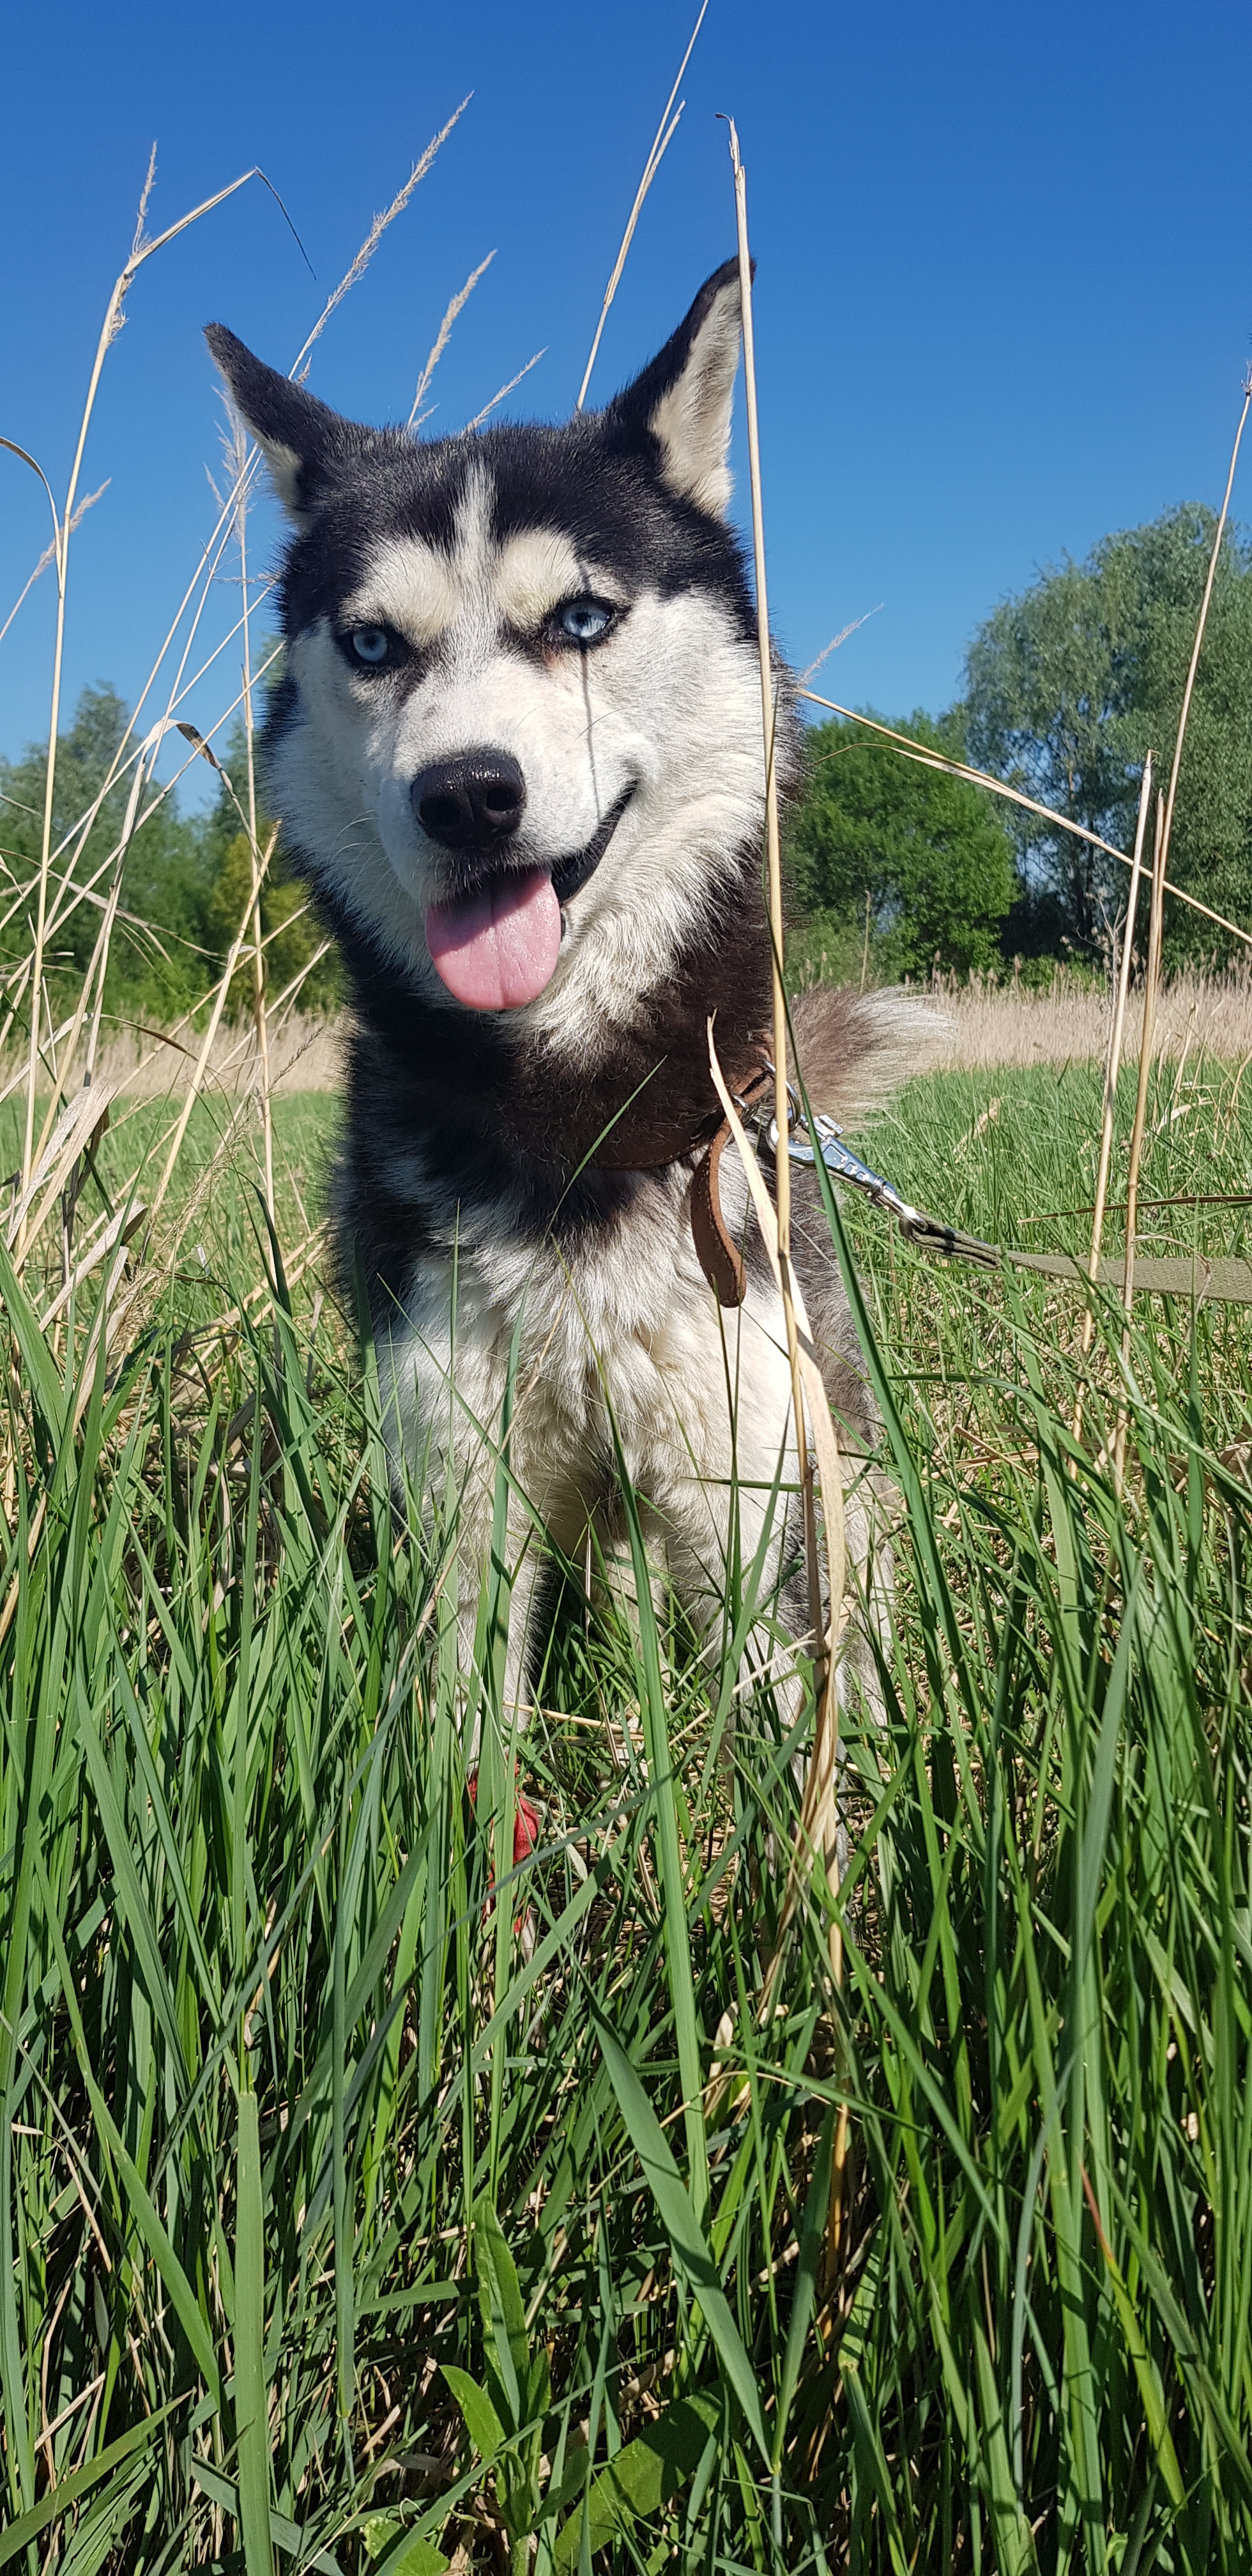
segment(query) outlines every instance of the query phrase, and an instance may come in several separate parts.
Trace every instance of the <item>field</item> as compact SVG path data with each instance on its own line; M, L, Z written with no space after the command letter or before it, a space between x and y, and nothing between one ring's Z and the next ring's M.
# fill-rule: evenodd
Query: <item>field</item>
M638 1612L614 1617L579 1563L557 1568L536 1705L524 1727L502 1691L510 1603L505 1426L492 1423L499 1540L480 1599L464 1601L454 1490L395 1491L352 1289L332 1276L324 1219L338 1117L336 1033L298 1016L320 953L267 872L279 840L257 805L253 703L273 656L246 528L259 463L240 430L226 458L226 498L122 738L76 807L59 711L65 618L58 616L43 810L11 799L0 987L0 1280L6 1359L0 1446L0 2570L422 2576L657 2570L1240 2576L1252 2563L1251 1306L1097 1291L1090 1336L1076 1287L1018 1268L935 1268L862 1203L827 1207L877 1401L897 1588L891 1636L877 1639L881 1712L850 1690L841 1723L839 1866L824 1867L796 1831L816 1687L736 1547L711 1651L649 1580L637 1497L624 1493ZM1087 1252L1108 1000L1092 976L1058 974L1046 989L954 987L937 1068L907 1084L860 1142L909 1199L1013 1253ZM1252 1197L1252 1011L1245 977L1195 975L1165 992L1146 1101L1138 1249L1244 1255ZM209 943L128 897L159 852L170 755L214 764L224 910ZM63 612L83 462L100 373L140 268L220 199L148 237L149 172L132 251L111 296L51 556ZM183 1018L155 1040L122 949L153 963L166 932L179 949ZM1118 1102L1105 1250L1117 1248L1130 1172L1139 1000L1133 1001ZM437 137L328 299L298 367L434 160ZM221 657L223 707L201 735L188 696ZM511 1865L519 1793L541 1818L534 1855ZM789 950L799 980L826 972L819 928ZM1169 828L1160 807L1152 955L1158 955ZM446 312L425 385L474 278Z
M492 1856L511 1849L513 1715L499 1698L507 1568L481 1606L477 1673L457 1672L455 1498L394 1517L368 1370L315 1260L288 1289L254 1195L255 1109L212 1162L231 1101L197 1106L178 1179L177 1262L149 1284L107 1369L5 1269L11 1327L0 1817L4 2562L75 2569L536 2567L1244 2569L1252 2558L1252 1986L1248 1870L1249 1333L1244 1310L1139 1300L1126 1364L1114 1299L1081 1371L1076 1293L1023 1275L934 1270L860 1207L845 1211L897 1503L898 1622L883 1671L887 1727L845 1724L849 1865L838 1889L816 1871L783 1920L795 1749L811 1721L803 1675L737 1673L750 1569L729 1570L724 1651L703 1666L677 1619L635 1631L592 1620L572 1568L519 1777L543 1813L536 1860L492 1902ZM1097 1067L940 1072L907 1088L864 1141L908 1195L998 1243L1084 1250L1100 1104ZM1233 1064L1193 1052L1154 1071L1144 1199L1248 1193L1252 1122ZM276 1109L276 1243L290 1254L318 1225L334 1099L304 1093ZM1145 1211L1144 1248L1244 1248L1245 1208ZM159 1105L118 1103L99 1173L120 1183ZM486 1722L477 1804L466 1797L463 1734L475 1698ZM1129 1418L1124 1492L1109 1463L1119 1405Z

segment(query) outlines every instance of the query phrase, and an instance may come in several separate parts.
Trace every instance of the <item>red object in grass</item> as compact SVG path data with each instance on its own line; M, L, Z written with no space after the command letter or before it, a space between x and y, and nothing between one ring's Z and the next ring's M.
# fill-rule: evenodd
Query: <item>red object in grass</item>
M513 1866L518 1869L530 1856L538 1844L541 1822L540 1812L518 1787L515 1791L515 1807L513 1837ZM476 1768L467 1778L467 1787L471 1805L476 1809L478 1773Z

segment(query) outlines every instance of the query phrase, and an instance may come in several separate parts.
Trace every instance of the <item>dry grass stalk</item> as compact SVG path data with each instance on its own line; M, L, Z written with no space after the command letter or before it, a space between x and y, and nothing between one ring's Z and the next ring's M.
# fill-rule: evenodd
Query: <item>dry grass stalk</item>
M19 1262L26 1237L38 1233L52 1201L59 1193L75 1160L91 1137L100 1129L113 1094L109 1084L98 1082L79 1091L63 1113L10 1212L5 1245ZM39 1200L34 1222L27 1224L29 1209Z
M835 1682L835 1654L845 1577L842 1484L832 1416L820 1372L808 1355L812 1337L804 1316L805 1352L800 1349L797 1325L804 1312L801 1290L791 1268L787 1001L783 978L783 914L775 755L776 710L769 628L752 320L751 269L746 206L746 181L734 120L729 121L739 257L765 765L767 862L772 956L777 1129L776 1218L730 1098L712 1057L722 1103L743 1159L781 1294L786 1328L802 1501L814 1661L815 1728L775 1959L765 1976L764 1994L768 2002L799 1883L819 1854L831 1887L838 1885L838 1703ZM833 2154L827 2237L830 2260L838 2259L842 2236L849 2117L845 2105L840 2112ZM824 1620L812 1468L806 1432L805 1392L813 1442L818 1461L825 1527L829 1589L829 1630ZM836 1986L842 1983L842 1941L837 1920L830 1929L830 1962Z
M683 101L671 118L671 112L707 10L708 0L703 1L650 149L605 294L591 349L575 406L576 415L583 408L606 320L618 287L642 207L683 111Z
M253 1010L260 1070L260 1097L265 1175L265 1204L272 1223L275 1211L273 1129L266 999L266 976L260 896L260 852L257 834L254 709L252 689L246 520L247 502L245 475L249 442L237 415L228 459L235 471L236 523L243 605L243 700L246 759L247 811L253 930Z
M983 787L1113 857L1129 869L1134 863L1130 856L1095 833L991 776L969 765L949 759L878 721L802 687L799 695L891 741L901 755L923 765ZM1165 891L1230 936L1252 949L1252 931L1232 922L1183 889L1167 882ZM1181 754L1181 729L1175 759ZM1208 590L1202 616L1207 612Z
M806 1396L822 1490L828 1555L833 1627L842 1601L845 1575L841 1469L832 1413L814 1351L813 1337L799 1280L784 1267L779 1217L717 1058L712 1021L708 1027L710 1063L715 1086L744 1165L755 1210L779 1290L798 1327L796 1359L802 1399ZM817 1854L832 1869L837 1845L836 1775L838 1747L834 1688L823 1693L782 1913L778 1950L763 1983L767 1998L804 1874Z
M164 721L167 726L185 690L183 684L192 641L210 595L220 555L230 537L238 504L259 467L255 451L247 460L242 484L237 480L220 506L218 521L200 555L197 566L138 699L118 753L89 812L68 833L59 848L62 852L75 839L78 844L66 874L68 881L105 797L129 764L123 757L125 746L198 586L201 594L170 691ZM259 166L244 174L151 242L143 240L143 225L154 176L154 161L149 162L130 261L115 285L98 348L79 437L65 519L67 532L77 524L89 502L73 509L72 499L104 358L121 325L123 300L138 268L153 253L256 176L268 188L270 183ZM325 326L333 310L362 275L383 233L405 206L468 102L468 96L425 152L391 206L374 223L351 266L329 300L290 372L294 375ZM58 582L63 591L65 543L53 496L36 461L8 440L0 440L39 474L48 493L54 524L54 558L58 564ZM54 665L54 714L51 732L51 758L54 767L61 653L63 649L63 609L59 611L57 653ZM72 901L45 924L42 943L36 941L36 987L40 979L42 954L54 927L80 897L76 888ZM141 828L154 808L178 784L175 778L139 818L136 828ZM232 638L228 634L188 686L194 686ZM242 699L237 699L212 731L217 732ZM244 616L230 633L238 633L250 606L245 592Z
M470 103L473 92L467 94L413 167L408 178L385 211L376 216L352 262L327 301L317 322L303 344L289 372L293 379L303 366L334 311L364 274L383 235L405 209L418 186L428 173L441 148Z
M1252 374L1251 370L1244 380L1242 406L1233 442L1223 500L1216 528L1184 691L1166 801L1163 829L1163 867L1168 858L1178 781L1193 692L1217 567L1224 535L1241 443L1252 399Z
M1124 1324L1122 1343L1123 1366L1129 1363L1138 1209L1138 1187L1145 1123L1163 929L1166 851L1166 800L1158 793L1151 898L1151 909L1135 1112L1130 1145L1125 1221L1126 1235L1123 1273ZM1124 1407L1119 1414L1115 1445L1115 1474L1119 1489L1124 1469L1127 1419Z
M0 993L0 1094L25 1086L22 1162L5 1226L18 1265L27 1263L59 1208L61 1286L45 1309L47 1326L56 1333L80 1283L107 1264L91 1330L109 1346L153 1275L146 1263L123 1284L129 1241L146 1213L150 1232L170 1188L193 1108L209 1078L247 1080L246 1115L257 1100L264 1130L266 1203L274 1208L273 1043L325 949L325 942L274 1003L267 989L259 897L274 847L257 848L254 689L263 672L253 667L246 511L258 458L238 433L231 443L229 489L105 777L88 806L54 844L53 819L66 622L68 539L100 494L76 495L105 359L122 324L128 290L147 259L256 176L250 170L149 240L145 231L156 160L149 162L129 257L113 287L98 339L63 507L35 459L9 439L2 442L42 481L52 520L52 543L11 614L49 563L57 569L58 609L38 863L24 877L10 869L3 918L28 907L32 923L29 952L6 969ZM121 1082L134 1095L171 1087L144 1078L158 1054L168 1068L177 1038L163 1033L144 1057L130 1041L101 1044L111 941L118 924L165 954L158 932L121 906L122 876L132 840L178 782L155 789L155 758L178 707L238 633L243 638L242 688L211 730L215 734L242 706L247 757L246 810L200 733L185 725L194 749L218 769L248 837L251 860L247 915L222 976L183 1016L184 1027L209 1013L196 1053L178 1051L186 1070L182 1108L161 1148L164 1164L150 1212L136 1196L143 1169L130 1173L118 1209L96 1218L76 1248L73 1236L85 1148ZM57 931L84 901L98 907L101 923L73 1012L54 1029L46 967ZM239 543L243 593L242 616L189 677L196 636L231 536ZM429 167L456 116L434 141L385 215L378 218L297 361L297 367ZM338 1072L336 1042L317 1024L297 1024L284 1073L304 1056L319 1088L331 1088ZM130 786L121 836L85 878L77 873L106 799L129 772ZM251 954L254 1033L222 1047L222 1021L240 959ZM164 714L140 741L135 723L180 635ZM4 1050L20 1010L30 1020L21 1065L5 1080ZM85 1048L85 1061L76 1098L69 1089ZM40 1085L45 1091L42 1127L36 1136ZM247 1074L237 1061L244 1051L252 1055Z
M787 1074L789 1055L787 1002L783 976L783 905L775 749L776 705L769 622L753 330L751 265L746 206L746 175L740 155L734 119L728 120L736 208L762 711L768 899L772 957L773 1031L777 1133L776 1190L779 1275L786 1327L806 1545L810 1617L814 1640L816 1700L821 1713L830 1697L815 1506L807 1443L796 1317L796 1289L790 1255L790 1161L785 1147L790 1125ZM838 1615L838 1601L831 1601L832 1630ZM827 1512L838 1508L837 1498L826 1497Z
M0 643L3 641L31 590L57 557L57 543L55 537L39 558L0 630ZM87 514L103 496L110 484L111 478L107 478L102 485L79 501L69 522L69 533L73 534Z
M146 239L143 230L156 162L153 155L142 194L131 253L111 292L93 363L63 508L59 516L53 503L58 599L32 973L28 1078L22 1164L22 1185L28 1183L34 1146L34 1120L39 1051L38 1038L42 1002L58 732L63 669L69 542L85 448L105 359L123 323L125 301L134 279L145 262L255 177L265 178L257 165L196 206L155 238Z
M477 429L488 416L517 386L546 353L546 346L535 352L513 377L500 387L487 404L466 424L460 434L464 436Z
M150 779L165 726L159 724L141 746L134 772L122 832L109 861L113 872L99 932L81 984L76 1008L63 1032L66 1073L72 1067L89 1001L95 993L84 1078L86 1086L92 1082L113 929L118 915L124 865L136 827L137 810L146 783ZM57 1103L66 1086L56 1080L54 1065L51 1094L35 1152L36 1161L41 1156L56 1115ZM17 1258L20 1264L22 1247L19 1243Z
M255 177L270 185L263 171L255 167L195 207L153 240L145 239L144 227L155 171L154 155L145 178L130 256L114 285L97 345L63 512L35 459L9 439L0 442L38 474L48 496L53 525L51 557L58 570L58 614L40 862L34 881L35 921L31 955L13 981L0 1039L2 1049L17 1011L27 999L30 1013L22 1174L25 1183L40 1149L34 1137L35 1101L41 1057L40 1026L45 1013L44 962L53 933L83 900L99 900L106 915L105 946L119 912L117 884L107 898L95 895L97 881L125 856L121 844L98 866L85 886L74 882L77 864L106 797L131 763L142 768L144 744L125 752L137 718L196 591L200 592L158 733L164 732L182 695L193 639L211 592L220 554L238 520L257 461L254 453L239 469L151 671L109 772L91 805L53 851L51 833L64 644L68 537L98 494L78 504L75 495L104 361L123 321L126 296L140 267L156 252ZM295 363L301 364L337 304L362 274L383 232L407 203L468 99L427 149L389 209L376 222ZM233 632L245 632L245 677L240 699L250 737L251 691L259 674L251 671L247 628L252 605L245 582L243 614ZM178 782L172 779L137 817L131 810L124 839L129 840ZM56 1114L59 1087L55 1075L44 1136ZM272 1203L272 1135L267 1133L267 1178ZM54 860L72 847L65 874L58 878ZM229 641L227 636L196 675L197 681ZM267 1089L263 1087L263 1115L268 1119ZM96 1029L102 996L97 988ZM232 705L213 730L229 719Z
M89 807L77 818L53 851L50 875L59 888L48 915L46 935L48 942L82 901L105 902L94 890L118 857L118 845L98 863L90 878L80 882L75 875L80 857L109 792L144 755L145 744L169 730L181 699L198 684L240 631L242 619L236 622L185 686L184 677L193 639L209 597L229 532L235 494L229 494L217 527L202 551L196 571L137 700L115 756ZM126 748L198 582L202 592L171 688L164 715L149 735ZM134 822L134 831L142 829L166 797L174 793L190 764L189 760L153 797ZM207 739L220 732L242 702L242 692L221 712ZM144 930L155 939L150 927L123 911L120 916L132 930ZM0 1050L6 1042L13 1015L12 1009L0 1033ZM277 656L278 647L253 676L258 681ZM68 851L70 855L64 871L58 874L55 862ZM197 750L203 737L195 735Z
M813 1338L799 1281L787 1269L782 1256L780 1221L718 1062L711 1020L707 1026L712 1077L744 1165L758 1220L791 1328L798 1322L804 1340L795 1355L802 1393L793 1393L801 1456L805 1459L803 1396L807 1395L824 1509L831 1610L824 1687L817 1688L815 1732L773 1953L764 1970L757 2019L768 2020L788 1933L804 1885L816 1860L821 1862L831 1886L838 1885L838 1704L835 1686L834 1648L841 1611L846 1575L842 1477L833 1420L822 1377L813 1353ZM842 2239L849 2123L846 2105L841 2105L834 2144L827 2232L829 2261L837 2261ZM842 1940L837 1922L831 1926L829 1952L834 1984L842 1984ZM729 2084L715 2057L710 2089L710 2108L721 2102ZM728 2047L731 2033L725 2020L717 2033L717 2046ZM814 1645L821 1642L820 1612Z
M1106 1058L1101 1134L1088 1269L1088 1277L1094 1284L1099 1270L1114 1127L1114 1114L1133 949L1134 935L1147 813L1150 805L1153 763L1150 750L1144 763L1134 845L1131 882L1117 973L1116 996ZM1085 1308L1080 1350L1084 1358L1090 1349L1094 1332L1094 1308L1089 1302ZM1082 1386L1075 1401L1074 1432L1077 1438L1082 1420Z
M77 1260L67 1271L63 1286L40 1316L40 1330L46 1333L62 1314L83 1283L118 1243L128 1244L142 1222L146 1211L144 1204L127 1198L111 1215L105 1210L83 1239Z
M277 841L276 827L271 833L257 868L242 921L228 957L225 969L217 987L212 1011L206 1028L185 1102L172 1136L161 1178L152 1206L151 1217L154 1224L166 1196L194 1105L202 1087L205 1073L239 960L252 932L253 916Z
M1230 457L1222 505L1215 532L1180 711L1167 795L1158 801L1151 916L1135 1118L1128 1171L1125 1256L1123 1292L1126 1315L1122 1346L1123 1365L1129 1360L1137 1215L1138 1182L1162 940L1168 857L1177 790L1194 687L1244 430L1252 400L1252 371L1244 379L1243 399ZM1124 1411L1119 1420L1116 1445L1116 1469L1119 1486L1123 1469L1127 1426Z
M412 432L420 425L421 407L435 370L447 345L454 325L479 280L496 255L493 249L471 273L462 288L451 299L442 318L437 335L418 381L406 427Z
M800 676L798 685L803 690L830 656L837 650L874 615L880 613L883 604L879 603L876 609L866 612L851 620L831 638Z
M33 1215L29 1213L39 1178L67 1123L81 1119L83 1104L100 1096L103 1104L97 1118L89 1119L83 1141L100 1131L111 1095L95 1080L95 1063L112 931L117 917L124 862L134 832L136 812L164 728L158 727L144 745L134 774L123 831L113 858L113 880L92 954L82 979L74 1013L50 1038L49 1052L53 1059L50 1097L38 1141L33 1150L31 1173L22 1187L10 1223L9 1240L15 1267L20 1273L31 1245L36 1241L62 1183L50 1188ZM68 1082L56 1079L55 1046L63 1044L66 1073L74 1063L83 1024L93 993L95 997L82 1086L57 1124L57 1108ZM77 1196L77 1180L68 1180L71 1211L63 1247L66 1278L70 1275L72 1252L72 1208ZM71 1162L78 1173L77 1148Z

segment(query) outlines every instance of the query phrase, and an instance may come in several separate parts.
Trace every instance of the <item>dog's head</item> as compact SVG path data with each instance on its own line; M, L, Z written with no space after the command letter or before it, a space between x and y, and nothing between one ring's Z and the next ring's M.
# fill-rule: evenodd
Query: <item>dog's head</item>
M528 1026L572 1040L657 981L761 826L763 761L755 620L738 543L725 521L732 400L741 326L738 268L731 262L710 278L660 356L603 411L560 426L503 426L431 442L346 421L213 325L207 340L293 524L282 589L287 674L269 729L268 790L288 836L341 920L364 933L416 989L450 1007L526 1012Z

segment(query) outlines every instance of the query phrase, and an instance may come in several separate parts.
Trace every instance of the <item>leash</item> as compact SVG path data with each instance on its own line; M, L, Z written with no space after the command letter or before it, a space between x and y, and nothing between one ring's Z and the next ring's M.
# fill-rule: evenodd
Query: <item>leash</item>
M819 1112L810 1121L789 1084L787 1155L794 1164L813 1166L819 1156L832 1178L856 1188L892 1217L906 1242L937 1258L963 1260L985 1269L999 1269L1002 1257L995 1247L936 1220L904 1199L891 1183L852 1151L834 1120ZM704 1273L723 1307L740 1306L746 1294L747 1277L742 1255L725 1222L720 1199L720 1164L732 1130L724 1120L701 1158L692 1182L691 1221L694 1242ZM765 1126L764 1109L775 1088L774 1067L766 1061L734 1097L746 1121L756 1115L758 1143L777 1161L778 1127L774 1115Z
M973 1236L934 1219L905 1200L891 1183L860 1159L843 1141L842 1130L826 1114L818 1113L809 1121L789 1085L788 1157L794 1163L812 1166L819 1156L831 1176L856 1188L894 1219L904 1240L922 1251L941 1258L963 1260L983 1269L998 1269L1003 1256L998 1249ZM772 1117L763 1141L776 1159L778 1143L777 1119Z
M730 1122L702 1102L648 1102L618 1114L591 1158L601 1168L634 1171L669 1165L695 1150L699 1157L691 1181L689 1215L694 1246L705 1276L723 1309L742 1306L748 1288L742 1251L726 1223L719 1192L722 1157L731 1137ZM835 1120L821 1112L807 1117L795 1089L788 1084L787 1155L794 1164L812 1167L819 1158L832 1179L859 1192L891 1219L905 1242L934 1260L962 1262L990 1274L1008 1264L1089 1290L1120 1286L1124 1273L1124 1256L1104 1257L1092 1282L1085 1265L1070 1254L1040 1254L998 1247L935 1218L906 1199L890 1180L852 1151ZM1167 1259L1137 1256L1134 1281L1138 1291L1202 1301L1252 1303L1252 1261L1194 1255ZM732 1095L760 1150L776 1161L780 1141L774 1114L775 1073L764 1044L757 1039L731 1082Z
M819 1155L831 1178L857 1190L893 1219L904 1241L933 1258L964 1262L985 1271L998 1271L1004 1264L1081 1287L1121 1288L1124 1277L1124 1255L1104 1256L1091 1279L1086 1266L1073 1255L1036 1253L1000 1248L933 1218L906 1200L889 1180L862 1160L845 1142L839 1125L822 1112L809 1119L789 1084L788 1158L797 1165L813 1167ZM729 1233L720 1205L719 1180L721 1156L731 1131L726 1121L703 1155L693 1183L691 1216L693 1236L704 1272L723 1306L742 1304L747 1283L742 1256ZM1134 1281L1138 1293L1177 1297L1200 1303L1252 1303L1252 1260L1196 1254L1170 1258L1136 1257ZM768 1064L735 1097L746 1118L756 1112L759 1143L776 1161L779 1141L776 1116L764 1119L764 1098L773 1091L774 1069Z

